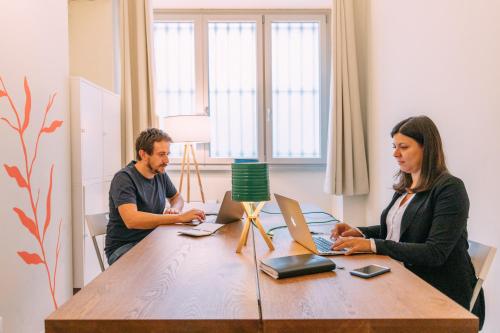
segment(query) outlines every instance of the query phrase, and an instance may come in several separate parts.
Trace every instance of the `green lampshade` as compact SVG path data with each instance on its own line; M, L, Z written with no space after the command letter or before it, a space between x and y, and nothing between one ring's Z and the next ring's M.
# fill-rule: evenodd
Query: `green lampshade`
M268 166L267 163L232 163L232 200L240 202L256 202L269 201L270 199Z

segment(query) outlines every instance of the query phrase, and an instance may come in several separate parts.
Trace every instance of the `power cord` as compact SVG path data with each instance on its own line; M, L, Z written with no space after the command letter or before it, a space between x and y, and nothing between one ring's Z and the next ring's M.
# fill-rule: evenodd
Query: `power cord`
M304 215L311 214L324 214L329 216L335 220L337 220L332 214L322 211L312 211L310 212L305 212L301 213ZM261 213L272 214L281 215L281 212L271 212L263 210L261 210Z
M337 223L342 222L336 218L331 214L323 211L312 211L310 212L305 212L301 213L304 215L311 214L324 214L330 216L332 219L327 220L323 221L311 221L305 223L307 224L319 224L332 223ZM282 225L274 227L266 231L266 235L267 235L272 239L274 235L273 231L279 229L285 228L288 226L286 225ZM262 213L273 214L280 214L281 216L281 212L270 212L262 210L261 211Z
M274 235L273 231L279 229L285 228L288 226L286 225L281 225L269 229L266 233L266 235L267 235L272 239ZM332 222L336 223L340 222L340 221L336 219L331 219L333 220L319 221L315 221L307 222L305 223L309 225L312 224L319 224L332 223Z

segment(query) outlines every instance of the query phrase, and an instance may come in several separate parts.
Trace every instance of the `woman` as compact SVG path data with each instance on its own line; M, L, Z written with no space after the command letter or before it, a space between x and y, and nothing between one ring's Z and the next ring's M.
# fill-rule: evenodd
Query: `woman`
M407 118L397 124L392 131L394 155L399 165L400 170L396 176L397 180L394 186L395 193L388 207L382 212L380 225L366 227L354 228L344 223L338 223L332 231L332 238L336 239L332 249L337 250L349 248L348 254L359 251L363 252L368 251L388 256L404 263L407 268L467 309L468 310L474 286L477 281L468 251L467 231L466 227L469 207L469 199L463 182L458 178L451 175L447 170L440 136L437 128L430 118L423 116ZM481 328L484 320L484 297L482 290L472 312L480 318Z

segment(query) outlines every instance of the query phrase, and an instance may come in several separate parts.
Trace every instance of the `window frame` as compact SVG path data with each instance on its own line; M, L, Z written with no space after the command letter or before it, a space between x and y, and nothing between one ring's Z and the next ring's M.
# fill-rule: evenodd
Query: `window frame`
M256 22L257 80L257 138L258 160L272 165L325 165L327 156L328 119L330 100L331 46L330 40L331 28L330 11L325 9L307 9L303 10L289 9L271 10L267 9L217 10L206 9L196 10L187 9L171 10L154 10L154 22L194 22L196 100L196 108L199 113L210 113L209 107L208 66L209 61L208 38L208 22L214 21L229 22ZM273 158L272 151L272 116L270 112L272 107L271 28L271 23L280 21L289 22L297 21L304 22L320 22L320 72L321 76L320 85L321 94L320 103L320 140L321 158ZM234 158L220 158L210 157L210 149L209 144L198 144L194 146L197 159L199 164L209 166L226 166L233 162ZM170 164L179 165L183 162L181 158L170 158Z
M325 15L311 14L297 15L283 14L265 15L265 32L266 40L264 60L265 58L265 84L266 98L265 102L266 118L266 139L266 153L267 151L266 161L271 164L326 164L326 152L328 129L328 103L329 105L328 83L327 48L328 48L326 27L327 29L327 18ZM272 121L272 107L273 103L272 96L272 54L271 35L272 37L271 24L274 22L318 22L320 25L320 117L320 158L273 158Z
M257 145L258 153L257 158L261 161L265 161L264 148L264 130L262 124L264 120L263 111L264 100L263 81L263 60L261 55L263 51L263 34L261 20L261 15L255 14L207 14L203 15L202 25L203 37L203 47L202 51L204 59L204 66L203 70L204 82L204 99L206 108L210 115L209 96L209 70L208 66L209 62L208 35L208 23L216 21L219 22L256 22L256 55L257 62L256 66L257 72L256 80L257 86L256 85L257 127ZM210 157L210 146L204 144L205 164L229 164L233 162L235 158L220 158Z

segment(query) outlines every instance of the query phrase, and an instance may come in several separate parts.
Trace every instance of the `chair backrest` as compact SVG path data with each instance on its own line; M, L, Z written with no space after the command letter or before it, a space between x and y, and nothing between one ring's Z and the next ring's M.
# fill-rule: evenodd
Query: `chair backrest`
M96 236L98 236L106 234L106 230L109 219L108 213L102 213L98 214L85 215L85 217L89 231L90 235L92 239L97 256L100 266L102 273L105 269L103 259L96 240Z
M486 278L490 268L496 252L496 247L489 246L473 241L469 241L469 247L468 251L472 261L475 270L476 276L478 280L474 289L470 305L471 312L475 303L480 291L482 284Z

